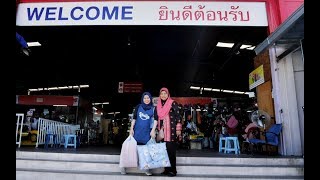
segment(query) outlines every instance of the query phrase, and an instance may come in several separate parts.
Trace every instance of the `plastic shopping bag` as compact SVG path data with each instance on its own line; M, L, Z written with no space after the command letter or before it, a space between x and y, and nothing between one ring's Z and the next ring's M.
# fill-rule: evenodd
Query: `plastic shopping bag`
M133 136L129 135L127 139L123 142L121 150L120 158L119 167L137 167L138 165L137 148L137 141L135 140Z
M156 143L154 139L152 139L145 145L139 145L137 146L139 161L139 169L143 170L150 169L158 168L163 167L169 167L171 166L167 152L165 143Z

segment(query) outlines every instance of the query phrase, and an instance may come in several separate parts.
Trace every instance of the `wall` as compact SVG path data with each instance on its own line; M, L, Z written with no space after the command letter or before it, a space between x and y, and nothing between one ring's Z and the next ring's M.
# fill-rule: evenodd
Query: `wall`
M303 100L303 95L304 91L302 86L304 82L302 74L302 57L301 50L297 50L277 62L275 58L285 50L280 47L273 47L269 49L270 55L271 69L273 84L273 91L275 106L275 111L276 119L277 123L282 123L283 127L281 138L281 145L280 149L282 155L290 155L299 156L304 154L304 133L303 129L304 125L304 118L300 118L298 114L303 115L303 112L299 114L299 111L302 111L300 107L304 101ZM300 64L296 63L300 60ZM295 73L300 72L297 74Z
M302 150L302 154L304 154L304 111L302 107L304 107L304 64L302 59L302 57L303 59L301 50L295 51L297 52L292 53L293 67L294 77L296 93L297 103L297 108L299 120L300 133Z
M254 67L256 68L260 66L261 65L263 65L265 82L257 87L256 88L258 108L266 112L271 116L273 122L275 118L274 111L274 103L272 97L272 88L271 73L270 66L269 55L268 51L265 52L259 55L254 58Z

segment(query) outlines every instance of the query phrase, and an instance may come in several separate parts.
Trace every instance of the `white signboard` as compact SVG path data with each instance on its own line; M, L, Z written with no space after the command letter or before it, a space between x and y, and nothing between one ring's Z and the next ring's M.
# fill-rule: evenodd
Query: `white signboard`
M205 26L268 26L265 2L209 2L187 1L183 2L173 1L168 2L164 1L105 1L85 2L64 2L30 3L21 3L18 7L16 21L16 25L21 26L53 26L76 25L177 25L182 26L186 25Z
M79 96L73 96L73 106L78 106L79 104Z
M157 106L157 104L159 97L153 97L152 101L153 105L153 106Z
M119 82L118 89L118 93L123 93L124 83L125 82Z

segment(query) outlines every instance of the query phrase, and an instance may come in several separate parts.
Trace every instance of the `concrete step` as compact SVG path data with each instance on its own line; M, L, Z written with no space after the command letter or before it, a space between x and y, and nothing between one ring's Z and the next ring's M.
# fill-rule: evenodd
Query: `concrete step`
M237 165L233 164L229 164L226 160L225 164L214 164L210 165L206 164L185 164L177 163L177 170L179 174L186 175L230 175L239 176L243 175L254 176L267 176L271 175L276 176L304 176L304 170L303 166L299 165L267 165L239 164ZM38 159L16 158L16 168L36 169L49 170L67 170L80 172L84 171L101 172L120 172L119 166L119 162L101 161L81 161L59 160ZM143 173L136 168L128 168L127 172L134 173ZM160 169L156 169L152 172L156 173L160 173L163 171Z
M93 178L96 180L129 179L127 178L140 180L145 179L171 179L173 178L159 175L163 170L163 168L152 170L153 176L147 176L141 171L136 168L127 168L127 175L121 175L119 165L119 155L87 154L56 152L42 152L16 151L16 175L17 179L26 180L30 179L35 180L66 179L71 180L75 179L79 180ZM304 179L304 159L293 157L244 157L234 155L230 157L177 157L177 168L178 174L175 179L213 179L220 180L235 179L240 180L244 179L255 180L286 179Z
M177 157L177 164L193 164L206 165L204 164L211 165L221 165L225 164L234 165L255 165L278 166L304 166L304 158L286 157L280 157L254 158L250 157L246 158L240 158L236 155L232 157ZM17 151L16 152L16 158L39 159L58 160L75 161L73 160L80 161L91 161L112 162L119 163L120 155L112 155L90 154L86 154L64 153L41 152Z
M233 180L276 180L280 179L283 180L300 180L305 178L302 176L273 176L275 175L264 176L232 175L185 175L179 174L175 177L169 177L158 175L149 176L136 174L132 173L131 174L121 175L118 173L112 172L108 172L106 169L104 172L88 171L80 171L82 172L71 170L49 170L29 169L17 168L16 173L16 180L44 180L42 179L50 180L86 180L90 179L99 180L128 180L126 179L135 180L170 180L174 179L189 180Z

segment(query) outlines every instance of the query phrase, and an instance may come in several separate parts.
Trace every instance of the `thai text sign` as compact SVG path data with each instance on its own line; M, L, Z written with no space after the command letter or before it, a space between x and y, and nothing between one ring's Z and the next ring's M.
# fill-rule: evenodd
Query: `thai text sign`
M21 3L18 7L16 21L16 25L21 26L50 26L79 25L176 25L215 26L268 26L265 2L224 2L172 1L168 2L162 1L90 1L86 2L82 1L80 2L65 2Z
M143 88L143 84L140 82L119 82L118 89L118 93L142 93Z

